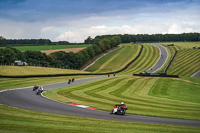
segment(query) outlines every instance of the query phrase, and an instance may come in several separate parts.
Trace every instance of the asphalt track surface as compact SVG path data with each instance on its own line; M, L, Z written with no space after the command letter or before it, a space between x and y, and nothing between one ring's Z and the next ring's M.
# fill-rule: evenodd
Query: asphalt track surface
M3 104L10 106L24 109L37 111L51 113L66 115L70 115L74 116L85 117L101 119L114 120L122 121L139 122L147 123L166 124L176 125L191 126L200 126L200 121L189 120L173 119L154 117L153 117L134 115L127 114L123 116L119 115L112 115L107 111L99 111L97 106L97 110L96 110L81 108L63 103L59 102L46 98L41 95L36 95L36 92L32 90L32 87L27 87L25 88L21 88L13 90L1 91L0 94L0 103ZM110 78L108 77L94 77L96 78L91 78L76 80L73 83L69 84L67 82L63 82L54 84L50 84L43 87L45 91L64 87L80 84L82 83L91 81L104 78ZM113 108L111 106L110 110ZM128 109L127 112L128 114Z
M168 57L168 53L165 47L164 47L160 45L156 45L158 44L154 45L159 48L160 52L160 56L161 55L159 59L153 67L148 70L147 69L147 73L156 73L165 63Z
M191 76L191 77L200 78L200 70L198 71Z

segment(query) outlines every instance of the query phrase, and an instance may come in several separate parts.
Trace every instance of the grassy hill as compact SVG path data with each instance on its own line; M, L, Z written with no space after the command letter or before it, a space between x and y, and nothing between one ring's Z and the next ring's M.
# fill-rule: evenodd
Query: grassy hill
M140 50L141 46L139 45L125 44L121 44L122 46L122 48L116 50L99 59L98 61L86 70L86 71L98 73L101 72L109 72L119 70L121 69L132 60L137 56Z
M190 76L199 70L200 70L200 49L185 49L183 50L179 50L172 63L170 66L168 71L166 72L169 74L173 74L183 76L185 76L189 77Z
M109 110L113 108L114 104L121 102L123 100L129 108L126 113L142 114L158 116L161 115L167 115L175 117L194 119L199 119L199 86L199 81L197 78L181 79L159 78L150 78L134 77L118 77L95 81L71 87L64 88L60 90L55 90L55 92L47 92L56 97L57 95L64 97L63 101L68 102L68 98L72 101L79 101L79 103L83 103L89 105L94 105L95 101L98 109ZM112 132L119 133L123 132L132 133L162 133L164 132L169 133L173 132L180 133L189 133L187 132L199 133L200 128L198 127L155 124L133 122L117 121L77 117L65 115L61 115L32 111L9 107L4 105L0 105L0 132L13 132L17 133L26 132L39 132L49 133L64 132L68 131L76 133L80 132L84 133L93 132ZM5 89L6 87L15 88L30 86L36 83L42 84L46 84L63 81L71 77L52 77L50 78L37 78L17 79L5 79L7 78L0 79L0 88ZM188 89L192 87L191 94L186 92L191 90ZM82 76L77 78L87 78ZM178 97L176 97L178 92Z
M3 133L28 133L32 132L37 133L62 133L66 132L75 133L109 133L113 132L116 133L120 133L124 132L129 133L164 133L162 132L169 133L175 132L178 133L186 133L190 132L195 133L199 133L200 128L198 127L189 127L171 125L155 124L151 124L132 122L104 120L100 119L94 119L82 117L76 117L64 115L61 115L46 113L39 112L20 109L9 107L2 105L0 105L0 132Z
M156 63L159 58L160 54L159 49L156 47L152 45L147 44L143 44L143 50L139 58L134 62L124 71L119 74L128 74L139 73L149 69Z
M105 110L108 111L114 107L112 106L123 101L128 105L129 109L126 113L133 114L144 115L162 117L166 117L184 119L189 119L200 120L200 84L200 80L194 81L183 79L161 78L135 77L133 76L127 76L121 77L109 78L79 85L75 86L68 87L46 92L44 94L49 97L56 100L60 101L61 98L63 103L64 102L68 103L69 102L91 106L101 110Z
M127 111L128 114L134 114L150 116L184 119L200 120L200 78L180 78L176 79L170 78L157 78L126 76L120 76L118 77L108 78L78 85L45 92L45 95L56 100L67 103L71 102L79 104L88 105L96 108L102 110L110 111L114 105L122 101L126 103L129 108ZM186 133L190 132L199 133L200 129L199 127L180 126L173 125L153 124L104 120L78 117L63 115L52 114L26 110L9 107L4 105L0 105L0 132L13 132L17 133L26 132L46 132L50 133L71 131L69 132L107 132L148 133L161 133L166 132ZM168 71L168 74L179 74L183 76L189 76L200 67L199 55L200 49L192 49L193 45L198 45L198 43L175 43L175 47L168 47L168 51L171 57L175 49L179 50L177 55L171 65ZM102 61L97 63L99 66L94 67L91 71L104 72L112 70L117 70L134 58L138 53L140 46L138 45L124 44L122 48L115 51L105 57ZM148 69L156 63L159 57L159 51L155 46L144 44L144 48L140 57L124 71L119 74L129 74L138 73ZM58 82L68 81L71 76L66 77L34 78L30 78L22 79L18 78L14 79L10 78L0 78L0 90L31 86L38 84L43 85ZM49 74L72 73L82 73L82 71L71 70L50 68L32 67L0 66L0 75L16 75ZM92 76L74 76L75 79L86 78Z
M99 60L93 65L87 69L87 71L94 72L110 72L111 70L114 71L118 70L122 68L132 60L138 55L141 48L141 46L140 45L124 44L123 44L121 49L119 49L105 56ZM152 45L145 44L141 44L143 45L143 50L141 56L134 62L124 71L119 74L128 74L139 73L149 69L150 68L156 63L159 57L159 49L156 47Z
M187 77L191 76L193 74L199 70L200 70L200 49L193 49L193 46L200 47L200 42L177 42L179 43L174 43L175 46L166 46L170 43L160 43L163 45L167 47L168 49L168 53L169 53L171 57L176 49L178 52L168 70L167 69L167 74L177 75Z
M63 74L80 73L89 73L87 72L76 70L65 69L51 68L41 67L25 66L0 66L0 75L13 76L30 75L40 75L57 74Z

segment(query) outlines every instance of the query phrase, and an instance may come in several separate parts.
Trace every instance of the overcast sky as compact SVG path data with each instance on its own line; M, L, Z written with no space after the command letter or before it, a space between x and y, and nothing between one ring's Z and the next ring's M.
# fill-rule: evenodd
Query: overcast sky
M90 35L93 39L96 35L115 34L138 34L177 33L200 32L200 0L0 0L0 36L10 39L23 39L25 38L30 39L34 38L36 39L40 38L49 39L53 41L57 41L82 42Z

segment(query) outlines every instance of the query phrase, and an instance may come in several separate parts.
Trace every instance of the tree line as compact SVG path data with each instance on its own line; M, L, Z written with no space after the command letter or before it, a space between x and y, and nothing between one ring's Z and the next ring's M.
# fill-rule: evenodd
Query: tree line
M134 42L132 43L140 42L138 43L155 42L187 42L200 41L200 33L183 33L181 34L151 34L153 35L145 34L135 34L137 35L131 34L123 34L125 35L118 34L117 37L118 35L121 39L122 43L127 43ZM86 43L94 43L92 42L96 39L100 39L102 38L116 36L117 35L104 35L102 36L97 36L93 39L90 37L89 37L83 42Z
M78 69L87 61L93 57L107 50L117 46L121 43L121 40L119 36L114 36L110 37L105 37L101 39L94 39L94 41L92 45L76 53L71 52L67 53L63 51L56 52L49 55L46 55L46 54L39 51L33 51L29 50L24 52L22 52L12 47L0 48L0 63L3 64L10 64L17 60L20 60L27 63L32 66L38 64L36 65L44 66L48 67L49 66L65 68Z
M0 37L0 47L13 46L31 46L46 45L73 45L73 44L75 45L76 43L71 43L67 41L63 41L53 42L49 39L7 39L1 36Z

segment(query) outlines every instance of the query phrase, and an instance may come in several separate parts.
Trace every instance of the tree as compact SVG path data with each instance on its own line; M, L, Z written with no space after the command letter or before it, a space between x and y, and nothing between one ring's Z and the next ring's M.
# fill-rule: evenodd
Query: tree
M88 38L84 40L84 43L87 44L92 44L93 43L93 39L89 36Z
M94 50L95 55L97 55L101 53L101 49L97 46L99 45L93 44L92 46Z
M87 52L90 57L91 58L95 56L95 52L92 46L90 46L86 48L87 50Z
M17 60L16 54L15 53L12 49L8 48L4 48L6 49L1 49L1 50L0 54L1 52L0 56L2 57L1 63L7 64L14 63L15 60Z
M0 36L0 46L6 45L5 44L6 39L4 37Z
M25 57L28 64L33 65L48 66L49 65L49 61L47 55L46 54L39 51L33 51L27 50L29 51L25 51L24 54Z

